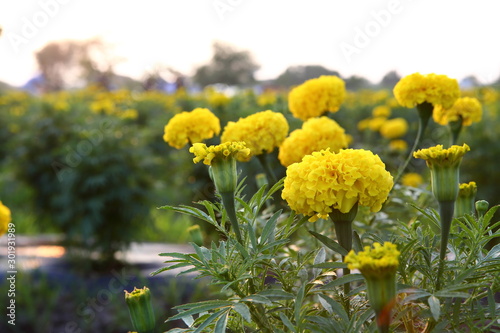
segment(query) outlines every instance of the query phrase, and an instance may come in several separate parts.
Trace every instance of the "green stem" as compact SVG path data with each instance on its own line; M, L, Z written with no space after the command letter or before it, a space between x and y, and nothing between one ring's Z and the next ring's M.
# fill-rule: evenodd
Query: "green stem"
M427 127L429 120L432 115L433 105L425 101L424 103L417 105L417 109L419 116L419 123L418 128L417 135L412 148L408 156L403 165L399 168L396 176L394 179L394 184L397 184L407 167L409 163L413 157L413 153L417 148Z
M441 235L440 254L440 258L437 278L436 289L439 290L441 286L442 276L444 272L444 267L446 254L449 235L451 224L453 217L455 201L439 201L439 207L441 223Z
M259 154L261 155L257 155L257 157L264 170L265 173L268 179L268 183L272 184L273 185L277 183L277 179L275 175L268 162L267 158L267 154Z
M461 131L463 124L462 118L460 116L460 119L456 121L449 122L449 128L451 133L450 142L450 146L453 145L455 145L458 140L459 135Z
M222 200L222 202L226 210L227 214L232 226L234 232L235 232L238 242L242 243L242 238L240 230L236 213L235 205L234 192L223 192L225 193L220 193Z

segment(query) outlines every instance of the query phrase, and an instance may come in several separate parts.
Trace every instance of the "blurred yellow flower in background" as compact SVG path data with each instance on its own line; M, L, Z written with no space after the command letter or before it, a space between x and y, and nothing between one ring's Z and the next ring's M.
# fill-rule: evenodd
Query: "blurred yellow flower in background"
M382 136L388 139L394 139L399 138L403 136L407 133L408 129L408 122L403 118L394 118L386 121L382 124L379 130Z
M291 209L306 216L310 216L310 221L314 221L320 218L324 218L335 209L343 213L348 213L356 203L370 208L372 212L379 211L393 186L393 179L378 156L367 150L357 149L344 149L335 154L326 149L304 157L301 162L292 164L287 169L282 196L288 203Z
M165 127L163 139L171 146L175 148L180 149L188 143L198 143L219 134L221 129L219 119L209 110L205 108L197 108L190 112L182 112L172 117Z
M385 105L379 105L381 106L376 106L372 111L372 116L375 117L384 117L388 118L391 114L391 108Z
M463 97L458 99L450 109L446 109L441 106L434 107L433 116L434 121L442 125L446 125L450 122L457 121L461 121L463 126L470 126L474 122L479 122L482 117L482 107L480 102L475 98L467 97Z
M261 94L257 96L257 104L260 106L267 106L275 104L277 100L277 95L275 91L270 90L266 90Z
M422 183L423 185L423 178L420 174L416 173L407 173L402 176L401 181L403 185L411 187L419 187Z
M395 151L404 152L408 149L408 144L405 140L399 139L394 139L389 142L389 148L391 151Z
M370 118L368 124L368 128L374 132L379 131L382 126L387 120L387 118L385 117L373 117L375 118Z
M8 229L8 225L11 221L11 212L9 208L7 207L0 201L0 236L6 233Z
M449 78L445 75L429 74L423 75L419 73L415 73L404 77L398 82L394 88L394 94L399 104L410 109L416 106L425 102L435 105L441 105L445 108L450 108L460 96L460 90L457 80Z
M271 152L282 143L288 134L289 126L285 117L280 113L268 110L253 114L245 118L241 118L236 122L228 122L221 136L221 142L238 141L245 142L250 151L252 156Z
M309 155L313 152L329 148L334 153L338 152L339 150L348 146L348 139L343 128L335 121L327 117L322 117L318 118L312 118L303 123L302 128L294 131L284 140L280 147L278 158L283 166L288 166L293 163L300 162L305 155Z
M320 76L319 78L311 79L292 89L289 94L289 108L294 117L298 118L304 121L310 118L322 116L325 112L337 112L345 98L346 94L344 81L336 76Z

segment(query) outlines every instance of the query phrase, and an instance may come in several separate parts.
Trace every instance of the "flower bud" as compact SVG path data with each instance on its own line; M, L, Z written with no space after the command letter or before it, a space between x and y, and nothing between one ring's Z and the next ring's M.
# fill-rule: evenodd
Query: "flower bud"
M155 317L151 302L151 297L150 290L146 287L138 289L134 286L134 290L130 293L125 290L125 300L128 307L130 316L134 329L135 330L140 333L144 333L153 332L155 327Z
M479 216L483 216L487 211L489 207L489 203L487 201L483 200L478 200L477 202L476 200L475 206Z

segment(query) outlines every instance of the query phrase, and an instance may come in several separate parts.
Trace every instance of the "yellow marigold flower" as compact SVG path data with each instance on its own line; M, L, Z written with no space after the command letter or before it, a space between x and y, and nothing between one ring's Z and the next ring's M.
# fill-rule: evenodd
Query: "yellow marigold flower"
M367 118L360 120L357 125L357 127L359 131L363 131L368 129L370 128L370 124L371 118Z
M165 127L163 139L171 146L175 148L180 149L185 146L188 142L193 143L198 143L219 134L221 129L219 119L211 112L205 108L197 108L190 112L182 112L172 117Z
M302 84L292 89L289 94L289 108L294 117L298 118L304 121L313 117L318 117L322 115L326 112L337 112L345 98L346 94L344 81L336 76L320 76L319 78L311 79L306 81Z
M312 118L303 123L302 128L294 131L285 139L280 147L278 158L283 166L288 166L293 163L300 162L305 155L309 155L313 152L329 148L333 152L338 152L339 150L348 146L348 139L343 128L335 121L327 117L322 117L318 118Z
M203 163L207 165L211 165L214 159L228 159L234 157L240 160L246 158L250 156L250 149L246 147L245 142L226 142L219 145L208 146L202 143L196 143L188 150L196 156L193 158L193 162L196 163L203 161Z
M429 168L432 169L435 167L453 167L457 166L461 163L462 157L471 149L467 144L463 144L463 146L454 145L447 149L443 149L443 145L438 145L426 149L422 149L417 151L413 153L414 157L417 158L424 159Z
M387 120L387 118L383 117L374 117L376 118L371 118L369 121L369 126L370 130L375 131L379 131L382 126Z
M389 147L391 151L396 151L403 152L407 150L408 148L408 144L405 140L399 139L394 139L389 142Z
M439 106L435 107L433 113L433 117L434 121L442 125L446 125L450 122L457 121L461 121L463 126L470 126L474 122L479 122L482 117L482 108L480 102L475 98L467 97L463 97L458 99L452 107L448 109L444 109L443 107Z
M11 221L11 212L9 208L2 204L1 200L0 202L0 236L6 233L8 229L8 225Z
M138 117L138 111L135 109L127 109L119 113L120 118L127 119L137 119Z
M257 104L260 106L266 106L275 104L277 100L276 92L270 90L266 90L268 91L265 91L257 97Z
M325 217L335 209L343 213L348 213L356 203L370 208L373 213L379 211L393 185L393 179L378 156L367 150L357 149L345 149L336 154L326 150L313 153L304 157L301 162L292 164L287 169L282 196L288 203L291 209L306 216L311 216L310 221Z
M403 185L411 187L419 187L423 182L423 178L420 174L416 173L405 173L407 174L403 175L401 180Z
M454 210L455 212L454 216L457 217L465 216L465 214L474 214L474 203L477 192L477 187L476 183L472 181L473 182L459 184L459 188L458 195Z
M384 105L383 105L375 107L372 111L372 116L375 117L383 117L388 118L391 114L391 110L388 106Z
M412 108L422 103L427 102L435 106L437 105L441 105L445 108L450 108L460 96L459 86L457 80L451 79L445 75L430 74L424 75L419 73L415 73L404 77L398 82L394 88L394 94L399 104L405 107Z
M463 183L459 184L459 196L467 197L474 196L477 194L477 185L474 181L467 183Z
M408 129L408 122L403 118L394 118L384 122L380 128L380 134L384 137L388 139L395 139L403 136L407 133Z
M377 279L383 279L389 275L393 275L397 271L399 264L399 257L400 253L395 244L388 242L384 242L384 244L374 243L372 248L369 246L365 246L363 251L358 252L357 255L352 249L347 255L344 261L348 264L348 268L352 270L357 269L366 277Z
M285 117L280 113L267 110L249 116L245 118L241 118L236 122L229 122L226 126L221 136L221 142L236 141L241 141L246 143L246 147L250 149L252 155L259 155L265 152L270 153L281 144L288 134L289 126Z

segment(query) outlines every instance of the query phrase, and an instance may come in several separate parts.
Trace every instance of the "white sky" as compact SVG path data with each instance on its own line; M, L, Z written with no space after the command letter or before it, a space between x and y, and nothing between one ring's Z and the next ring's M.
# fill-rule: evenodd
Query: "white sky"
M188 75L193 73L193 68L211 59L211 40L220 40L251 51L262 68L256 73L259 79L274 78L291 65L304 64L320 64L345 76L357 74L377 83L389 70L397 70L401 76L416 72L445 74L460 80L468 75L475 75L482 82L490 82L500 77L500 1L494 0L461 1L457 0L369 0L357 1L335 0L123 0L21 0L23 1L0 1L0 24L4 30L0 40L0 80L20 86L36 73L36 64L33 53L51 41L65 39L85 39L99 36L112 45L114 54L125 59L115 68L118 73L139 78L147 71L159 65L168 65ZM349 56L341 49L351 47ZM359 31L366 31L370 34L363 37Z

